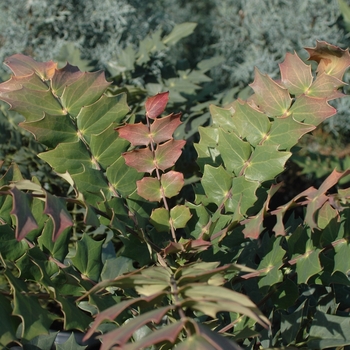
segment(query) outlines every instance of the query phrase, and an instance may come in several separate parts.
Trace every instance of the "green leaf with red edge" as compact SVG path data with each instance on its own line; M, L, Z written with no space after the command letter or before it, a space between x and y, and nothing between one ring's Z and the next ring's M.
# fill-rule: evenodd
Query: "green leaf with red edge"
M55 242L63 231L67 228L73 226L73 221L70 215L67 210L66 206L62 199L50 194L51 193L46 192L46 199L44 213L50 216L53 223L53 227L52 240Z
M308 90L305 93L307 96L319 98L327 98L327 100L334 99L344 95L336 89L345 85L342 81L335 77L324 73L321 74L317 75L315 80Z
M125 323L121 326L116 329L101 336L100 338L102 342L100 350L107 350L111 349L113 345L117 345L122 348L124 348L128 341L132 336L134 332L150 322L158 324L167 313L174 308L174 305L167 305L147 312L134 318L129 320L129 322Z
M62 68L57 70L51 80L51 85L52 91L56 96L61 97L62 94L66 86L70 85L74 82L80 79L84 73L80 71L78 67L71 65L68 62L65 67Z
M156 118L163 113L168 102L169 96L169 92L162 92L164 93L159 93L156 95L147 99L145 103L146 114L148 118L154 119Z
M174 132L181 123L182 123L180 119L181 117L181 113L176 113L178 114L171 114L167 116L162 118L158 118L154 120L150 127L150 136L153 142L158 144L167 140L171 139Z
M28 75L34 72L40 76L44 80L50 79L55 73L56 67L57 69L57 64L52 61L44 62L37 62L32 58L28 56L21 54L16 54L5 59L5 63L12 71L16 76L21 76Z
M290 148L294 146L303 135L315 129L315 126L306 124L295 120L293 114L287 117L275 118L271 126L271 128L263 144L266 145L279 145L278 150L290 150Z
M162 194L160 181L156 178L146 177L141 180L137 181L137 193L142 197L150 201L160 201L162 198Z
M65 87L61 97L61 101L62 105L66 111L70 114L75 117L79 114L80 111L83 106L89 105L97 101L102 95L110 84L105 78L104 72L100 71L90 73L86 72L82 75L76 80L69 85Z
M151 140L150 136L150 132L147 126L147 125L144 124L140 122L141 123L132 124L128 124L124 126L119 127L115 129L119 134L120 137L125 139L130 142L132 146L138 146L142 145L147 146L149 145Z
M11 106L11 110L15 110L17 112L21 114L25 117L27 121L35 121L42 118L45 113L53 115L62 115L66 114L62 107L58 101L52 94L49 90L45 91L44 90L40 91L34 90L24 87L19 90L9 91L2 91L0 86L0 96L2 100L6 102Z
M318 73L325 73L329 75L333 76L341 80L345 72L350 65L350 57L349 50L344 50L336 46L330 44L324 41L317 41L316 47L312 48L304 48L309 54L309 60L313 60L319 63L317 70Z
M92 134L99 134L113 123L120 124L130 109L127 104L126 98L126 94L122 93L114 96L108 96L104 95L95 102L86 106L82 107L77 118L77 126L81 134L89 141Z
M28 89L39 91L47 91L49 87L46 83L41 80L39 76L33 72L29 75L23 76L13 76L8 80L0 84L0 90L1 92L12 91L20 90L23 86L24 87Z
M182 152L182 149L187 142L184 140L174 140L172 139L160 145L158 145L155 151L155 159L156 167L164 171L169 168L173 166L180 156Z
M188 207L184 205L177 205L171 209L170 212L170 219L172 224L175 229L182 228L186 227L187 222L190 220L191 216L192 216Z
M271 126L271 124L267 116L267 115L256 109L255 109L247 103L241 100L237 100L231 105L234 110L234 113L232 117L232 121L235 127L235 131L240 138L249 142L253 146L255 146L265 138Z
M72 123L70 118L68 115L56 116L45 114L41 119L31 122L23 122L18 125L31 132L39 142L51 148L55 148L59 143L70 142L77 142L78 140L77 130Z
M290 93L297 96L302 94L306 92L312 83L313 79L310 65L306 65L299 57L296 53L292 54L291 53L287 53L283 62L280 65L279 63L281 75L283 85L288 89Z
M16 239L19 241L23 239L27 234L38 227L38 226L30 208L29 201L31 199L30 195L22 192L15 187L9 190L13 198L13 205L11 215L14 215L16 218Z
M288 110L291 104L292 100L288 91L288 90L279 85L268 76L260 73L260 72L256 67L255 72L255 77L254 82L250 85L255 93L254 97L260 109L268 115L273 117L277 116L281 116L285 114Z
M296 100L290 109L290 113L292 113L295 120L301 122L311 125L317 126L326 119L336 114L336 109L329 105L326 98L316 98L305 96L301 96Z
M182 173L174 171L170 171L161 175L161 183L164 193L165 197L170 198L171 198L177 195L180 191L184 185L184 177Z
M148 148L144 148L142 149L138 149L128 152L126 152L122 154L125 160L125 162L128 166L132 167L138 171L139 172L143 172L152 173L153 171L156 167L153 152Z
M169 220L170 220L169 212L167 209L163 208L158 208L153 210L150 219L151 224L155 227L158 232L168 232L170 229L170 224Z

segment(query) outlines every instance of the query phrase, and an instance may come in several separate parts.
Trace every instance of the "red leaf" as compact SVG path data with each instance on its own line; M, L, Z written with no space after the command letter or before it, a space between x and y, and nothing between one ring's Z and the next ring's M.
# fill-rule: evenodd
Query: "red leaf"
M73 226L73 221L64 204L61 199L47 192L46 193L46 200L44 212L45 214L49 215L52 220L54 228L52 238L55 242L62 232L67 228Z
M167 104L169 97L169 92L165 92L163 93L159 93L156 95L147 99L145 104L146 114L149 118L154 119L163 113Z
M115 130L118 131L120 137L125 139L130 142L133 146L137 146L142 145L146 146L150 143L151 139L150 137L150 133L147 126L146 125L141 123L136 123L138 124L128 124L124 126L116 128Z
M28 201L29 198L28 195L22 192L15 187L9 191L13 197L13 205L12 209L11 214L15 216L17 220L16 231L16 239L19 241L23 239L30 232L38 227L35 219L31 212L31 210Z
M139 149L128 152L123 153L123 156L127 165L134 168L139 172L143 172L152 173L152 171L157 167L153 158L153 154L151 150L147 148L144 149Z
M350 65L350 55L348 49L344 50L336 46L330 44L324 41L317 41L316 47L312 48L304 48L309 54L309 60L313 60L319 63L317 71L319 74L324 72L329 75L333 76L341 80L345 72Z
M173 137L172 136L177 127L181 124L180 117L181 119L181 113L176 113L178 114L171 114L168 116L161 118L159 118L155 119L150 128L151 132L151 139L152 137L154 143L160 143L168 140Z
M4 63L9 67L16 76L21 76L28 75L34 72L36 73L44 80L50 79L55 73L56 67L57 69L57 64L52 61L46 62L41 63L36 61L32 58L28 56L21 54L16 54L6 59Z
M164 171L169 168L173 166L180 156L182 152L182 149L186 142L185 140L173 140L173 139L163 144L158 146L155 152L155 157L156 167Z

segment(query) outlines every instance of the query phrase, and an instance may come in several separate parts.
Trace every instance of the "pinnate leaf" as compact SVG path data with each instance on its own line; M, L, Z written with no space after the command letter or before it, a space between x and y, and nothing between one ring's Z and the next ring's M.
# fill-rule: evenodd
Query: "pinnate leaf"
M290 93L297 96L302 94L306 92L310 86L313 80L313 78L310 65L306 65L298 56L296 53L292 54L287 52L284 62L279 65L281 73L282 81L283 85L288 89Z
M163 113L168 102L169 96L169 92L162 92L164 93L159 93L156 95L147 99L145 104L146 114L148 118L154 119L156 118Z
M292 101L290 96L288 90L282 87L272 80L269 76L261 74L259 70L255 68L255 77L254 82L250 85L253 89L255 93L255 98L257 103L261 110L270 116L274 117L284 115L288 110L290 106Z

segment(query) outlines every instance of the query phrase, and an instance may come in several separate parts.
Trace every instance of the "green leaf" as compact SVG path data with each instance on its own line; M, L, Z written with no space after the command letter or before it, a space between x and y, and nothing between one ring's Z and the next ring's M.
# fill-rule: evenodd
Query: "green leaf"
M6 224L2 224L0 227L0 254L5 260L14 261L21 257L29 248L28 243L24 240L18 241L15 236L15 234L11 228Z
M146 177L141 180L137 181L137 193L142 197L150 201L160 201L162 198L161 184L160 181L156 178Z
M71 259L74 265L80 272L94 281L98 281L99 279L102 268L101 253L102 249L103 241L98 242L89 237L87 234L83 234L83 236L76 244L76 255Z
M56 116L45 114L41 119L31 122L26 122L20 123L20 126L27 130L31 132L39 142L51 148L55 148L59 143L72 142L78 142L78 136L77 131L72 123L70 117L66 115Z
M284 152L278 151L278 146L272 145L258 145L253 152L248 165L245 170L245 177L250 180L262 182L274 179L274 177L281 173L284 170L285 162L290 158L291 154L290 152Z
M16 335L16 331L20 323L20 319L12 315L12 308L11 301L7 299L0 293L0 302L1 306L0 313L0 345L4 347L12 341L17 339Z
M182 173L174 171L170 171L161 175L161 183L164 193L165 197L170 198L171 198L177 195L180 191L184 185L184 177Z
M155 227L158 232L168 232L170 229L170 224L169 219L170 221L169 212L164 208L158 208L154 210L153 209L150 219L151 224Z
M82 350L87 348L87 346L81 346L77 343L73 332L72 332L67 341L61 344L57 344L56 346L56 350Z
M77 118L77 126L81 134L89 141L91 134L99 134L113 123L120 124L130 109L127 104L126 99L126 94L122 93L114 96L108 96L104 95L95 102L95 103L88 105L82 107Z
M170 46L176 44L179 40L192 34L197 25L197 23L186 22L184 23L175 25L175 26L169 35L165 36L163 39L163 43Z
M262 111L273 117L280 116L284 115L288 110L291 104L292 100L289 94L288 90L282 87L272 80L269 76L261 74L257 68L255 70L255 77L254 82L250 85L253 89L255 93L254 97L255 97L258 105Z
M89 153L82 141L77 142L67 143L61 143L53 150L41 153L38 156L49 164L56 172L61 173L65 173L67 170L71 175L82 172L86 168L91 168L93 165Z
M251 145L247 142L242 141L235 133L228 133L221 130L219 132L219 141L218 148L222 157L225 166L228 171L233 172L238 177L249 158L251 153Z
M236 130L236 126L233 120L233 118L234 108L221 108L214 105L210 105L210 107L209 107L213 122L213 125L221 128L225 131L230 132L232 132L232 130ZM203 128L201 132L206 132L209 130L207 130Z
M288 89L291 94L296 95L300 95L305 93L311 85L313 78L310 65L306 65L298 56L295 52L295 54L287 53L283 62L279 65L281 73L282 81L283 85Z
M189 208L184 205L177 205L171 209L170 212L170 219L175 229L182 228L186 227L187 222L191 219L191 214Z
M66 85L61 97L61 102L63 107L66 112L75 117L78 115L82 107L90 105L98 100L102 95L110 84L106 81L105 77L104 72L99 71L94 73L85 72L81 75L74 81L73 81L68 85Z
M267 134L270 130L271 124L267 116L263 113L251 107L248 103L238 100L232 104L232 107L235 111L232 117L236 133L241 139L246 140L253 146L255 146L259 143L266 138Z

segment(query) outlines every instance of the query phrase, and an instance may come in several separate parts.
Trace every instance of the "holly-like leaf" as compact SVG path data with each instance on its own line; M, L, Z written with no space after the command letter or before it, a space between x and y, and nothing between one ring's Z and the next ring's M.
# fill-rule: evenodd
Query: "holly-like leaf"
M62 116L53 116L46 113L41 119L31 122L23 122L18 124L23 128L31 132L35 136L36 140L52 149L56 147L59 143L72 142L77 142L78 140L77 130L72 123L70 117L66 115Z
M65 87L61 97L61 102L66 112L75 117L77 116L83 106L89 105L97 101L102 95L110 84L105 78L104 72L100 71L91 73L85 72L76 80L69 85Z
M173 166L180 156L182 152L182 149L187 142L184 140L174 140L172 139L162 144L157 146L155 153L155 163L157 168L164 171L169 168Z
M169 92L162 92L164 93L159 93L156 95L147 99L145 104L146 114L148 118L154 119L156 118L163 113L168 102L169 96Z
M55 73L57 67L57 63L51 61L42 63L35 61L32 57L21 54L16 54L7 58L6 58L4 63L9 67L16 76L21 76L28 75L34 72L40 76L44 80L50 79Z
M77 117L77 125L81 134L89 141L91 135L100 133L103 131L113 123L120 124L130 109L129 108L126 101L126 94L122 93L114 96L108 96L104 95L95 102L89 105L83 105Z
M150 219L150 221L154 227L155 227L158 232L168 232L170 229L170 224L169 220L170 218L168 210L164 208L158 208L154 210L153 209Z
M284 115L288 110L290 106L292 101L290 96L288 90L284 88L279 85L268 76L261 74L259 70L256 67L255 72L255 77L254 82L250 85L253 89L255 93L255 98L259 108L263 111L268 115L273 117L280 116Z
M150 201L160 201L162 198L162 194L160 181L156 178L146 177L141 180L137 181L137 193L142 197Z
M146 148L142 149L137 149L130 152L127 152L123 153L123 156L127 165L134 168L135 169L139 172L143 172L152 173L155 168L156 168L156 164L154 158L154 154L149 148Z
M324 73L318 75L313 83L310 88L306 91L306 95L311 97L320 98L327 98L327 100L338 98L344 96L340 91L336 90L346 84L342 82L342 81L335 77Z
M202 184L209 201L219 206L224 200L228 198L229 192L232 186L232 175L227 172L222 166L216 168L209 165L204 166L204 172L202 180Z
M310 65L306 65L299 57L296 53L292 54L287 52L285 59L283 63L279 64L282 80L283 85L288 89L290 93L297 96L301 95L307 91L311 84L313 80L313 78Z
M240 100L236 100L232 105L235 111L232 117L235 128L236 133L241 139L246 140L253 146L255 146L265 138L271 126L271 124L266 114L252 107L247 103Z
M57 70L51 80L51 85L52 91L55 96L61 97L62 94L66 86L70 85L81 78L84 73L80 71L78 67L71 65L68 63L62 68Z
M228 133L221 130L219 132L219 142L218 147L225 166L228 171L233 172L236 176L240 176L239 175L245 165L251 154L251 145L247 142L242 141L235 133Z
M21 76L12 76L9 80L4 82L0 84L0 91L4 92L8 91L12 91L19 90L23 87L24 87L31 90L42 91L47 91L48 89L48 85L40 79L40 77L33 72L29 75Z
M319 63L317 71L320 74L324 72L329 75L333 76L341 80L345 72L350 65L350 55L348 49L344 50L336 46L330 44L324 41L317 41L316 47L312 48L304 48L309 54L309 60L313 60Z
M150 127L150 136L153 142L158 144L167 140L171 139L174 132L181 123L181 113L176 113L178 114L171 114L168 116L162 118L158 118L154 120Z
M129 141L130 142L132 146L142 146L140 145L148 146L151 140L150 136L150 132L147 126L147 125L144 124L140 122L141 123L132 124L128 124L124 126L116 128L115 130L118 131L120 137L125 139Z
M271 128L263 144L266 145L278 145L278 150L290 150L298 141L303 135L315 129L315 126L306 124L295 120L293 114L287 117L275 118L271 126Z
M177 195L180 191L184 185L184 177L182 173L174 171L170 171L161 175L161 183L164 193L165 197L170 198L171 198Z
M59 198L46 192L46 199L44 213L50 216L52 220L53 224L52 241L56 241L63 231L67 228L73 226L73 221L71 217L66 208L65 203Z
M13 215L16 217L16 239L19 241L23 239L27 234L38 227L35 219L31 211L29 203L29 195L22 192L15 187L14 187L9 191L13 198L13 205L11 213Z
M249 165L245 168L245 174L246 178L250 180L262 182L274 179L274 177L281 173L284 169L284 166L287 160L290 158L291 154L290 152L282 152L277 150L279 146L271 145L258 145L255 149L249 161Z
M72 332L68 339L68 340L61 344L57 344L56 346L56 350L83 350L87 348L87 346L82 346L78 344L74 336L74 333Z
M175 229L182 228L186 227L187 222L191 219L191 214L189 208L184 205L177 205L171 209L170 212L170 219L172 224Z
M225 131L230 132L236 129L235 123L233 121L232 117L235 110L233 106L229 108L221 108L214 105L210 105L209 109L213 120L213 125L214 125L221 128ZM204 133L207 130L203 129L202 129Z
M76 243L76 255L72 259L74 265L80 272L94 281L98 281L103 265L101 259L101 253L103 241L98 242L89 237L87 234L84 234L82 238Z

